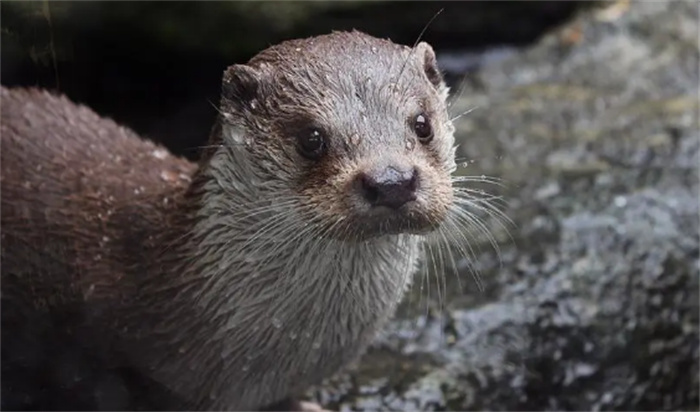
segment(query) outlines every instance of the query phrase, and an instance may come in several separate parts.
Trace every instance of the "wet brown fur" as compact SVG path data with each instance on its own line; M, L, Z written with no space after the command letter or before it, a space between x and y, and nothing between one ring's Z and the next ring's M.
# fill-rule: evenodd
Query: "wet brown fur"
M419 239L406 233L420 233L439 225L453 201L449 174L454 167L452 131L445 105L446 89L437 70L433 50L422 42L414 50L353 31L282 43L260 53L246 65L234 65L224 73L220 117L198 167L86 108L44 91L2 88L2 304L49 312L62 305L84 304L87 321L113 333L118 341L112 345L140 370L189 400L183 408L212 409L251 408L292 395L330 375L360 355L378 328L391 315L414 271ZM326 242L299 245L309 258L291 257L276 270L263 254L281 246L260 240L261 248L245 248L235 236L245 234L250 224L233 220L257 199L298 199L299 216L288 218L295 225L312 209L314 222L335 228ZM352 182L360 170L405 161L420 167L422 182L420 200L411 212L382 225L365 218ZM295 151L294 138L311 123L330 136L329 156L316 163L305 160ZM436 138L430 145L420 145L412 133L410 119L422 110L432 116ZM264 263L260 279L251 279L248 258L257 258ZM268 323L278 313L290 315L281 329ZM298 254L291 244L284 244L276 260ZM308 330L295 343L281 338L282 333ZM252 361L256 369L248 370L246 354L269 353ZM322 340L319 353L308 353L314 338ZM263 323L259 332L248 312L256 312ZM317 370L307 371L314 358Z

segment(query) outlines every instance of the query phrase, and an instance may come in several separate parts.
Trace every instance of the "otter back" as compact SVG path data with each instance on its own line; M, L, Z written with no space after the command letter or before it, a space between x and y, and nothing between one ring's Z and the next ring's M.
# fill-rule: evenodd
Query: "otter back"
M106 322L97 333L94 324L107 321L101 316L110 311L111 303L130 293L125 277L127 266L139 265L141 259L139 233L144 233L150 225L158 225L177 193L185 187L195 167L186 161L172 156L163 148L139 138L131 131L59 96L33 89L6 89L0 89L1 105L0 135L1 139L2 320L3 408L54 408L58 406L69 409L124 408L126 403L98 403L98 380L96 362L121 366L122 360L102 350L113 338ZM74 397L50 396L50 387L75 385ZM138 221L114 221L119 216L134 216L124 212L139 204ZM46 388L40 395L30 389L40 386ZM114 375L98 374L108 380L116 379ZM106 385L119 391L120 385ZM85 391L86 384L95 390Z

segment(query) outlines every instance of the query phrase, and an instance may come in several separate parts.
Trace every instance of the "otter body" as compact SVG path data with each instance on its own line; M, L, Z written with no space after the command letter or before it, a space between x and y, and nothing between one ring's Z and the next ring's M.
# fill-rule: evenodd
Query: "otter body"
M399 302L417 265L423 235L439 228L452 206L450 172L454 169L452 127L446 112L446 91L431 48L425 42L412 49L354 31L285 42L261 52L246 65L233 65L224 73L220 115L198 165L191 164L88 109L43 91L2 89L2 280L3 328L20 324L24 312L57 313L66 308L80 315L66 320L108 338L100 350L108 351L178 398L163 408L249 410L282 401L333 374L358 357Z

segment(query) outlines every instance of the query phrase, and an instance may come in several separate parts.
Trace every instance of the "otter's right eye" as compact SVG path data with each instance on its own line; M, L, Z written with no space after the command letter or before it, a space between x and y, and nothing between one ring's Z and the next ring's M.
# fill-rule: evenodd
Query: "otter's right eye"
M316 160L323 156L326 149L326 145L324 137L320 130L316 129L309 129L301 133L298 138L298 148L301 155L312 160Z
M419 140L423 143L429 143L433 138L433 131L429 119L425 114L421 113L414 118L414 122L413 127L416 134Z

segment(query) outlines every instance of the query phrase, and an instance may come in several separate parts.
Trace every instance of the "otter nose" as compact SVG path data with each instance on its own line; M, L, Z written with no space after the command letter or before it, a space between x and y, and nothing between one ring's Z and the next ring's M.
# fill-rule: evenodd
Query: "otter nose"
M376 172L361 173L359 177L361 184L362 193L366 200L373 206L385 206L396 210L406 203L416 199L417 176L417 172L415 168L411 168L407 170L401 170L390 166Z

